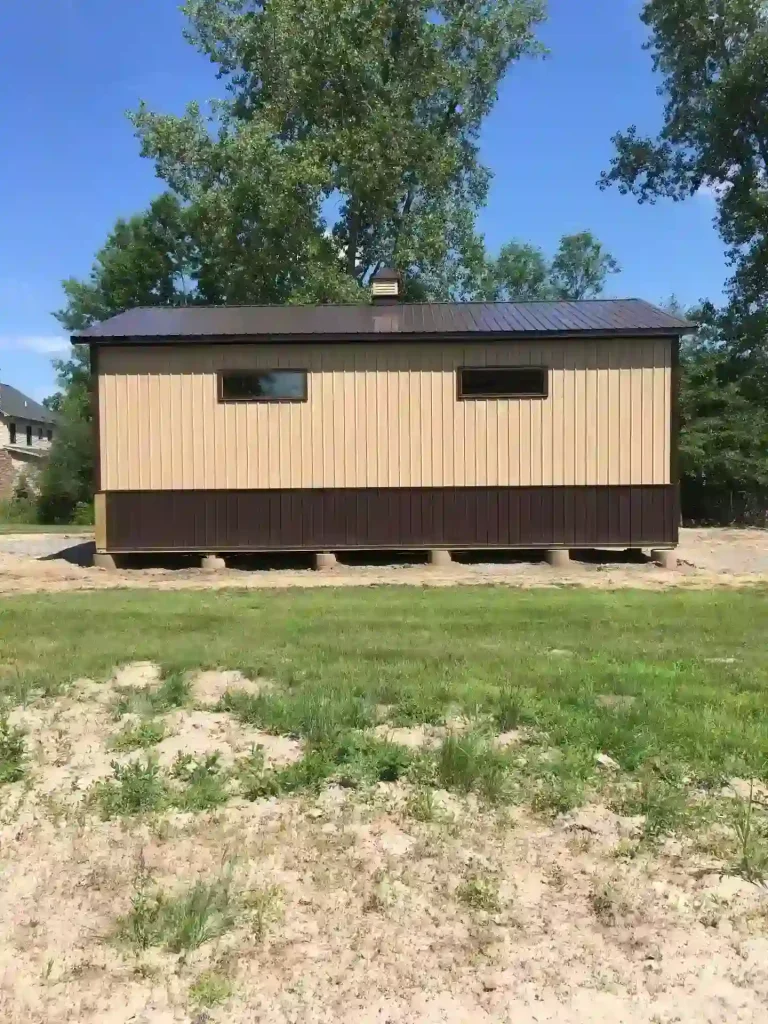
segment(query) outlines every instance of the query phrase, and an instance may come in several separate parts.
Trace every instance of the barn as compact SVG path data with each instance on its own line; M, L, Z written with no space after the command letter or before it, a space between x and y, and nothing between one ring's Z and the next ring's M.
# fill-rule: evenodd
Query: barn
M564 563L571 548L674 548L678 538L677 404L679 339L692 325L641 300L513 303L407 303L399 301L398 275L384 271L372 282L373 300L366 305L137 307L92 326L71 339L90 346L95 398L97 563L110 566L115 555L140 552L184 552L223 558L234 552L303 551L315 555L319 566L332 565L334 553L358 549L425 550L437 564L455 552L476 549L544 549L553 563Z

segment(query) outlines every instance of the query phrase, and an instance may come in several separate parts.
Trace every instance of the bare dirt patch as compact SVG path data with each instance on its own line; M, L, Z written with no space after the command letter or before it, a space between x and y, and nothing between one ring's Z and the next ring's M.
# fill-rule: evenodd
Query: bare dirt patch
M678 569L665 570L649 562L627 561L606 551L604 559L572 562L568 569L558 570L538 562L527 562L505 557L482 563L456 562L448 567L433 567L417 564L351 566L342 564L335 571L318 573L308 569L226 570L212 574L199 569L138 569L113 572L73 564L65 559L67 541L57 537L37 537L25 547L17 538L0 538L0 593L145 588L156 590L198 589L378 586L383 584L416 586L497 585L525 588L574 586L607 589L628 587L655 590L679 586L704 590L714 585L739 586L768 582L768 531L756 529L712 529L681 529Z
M764 1020L768 986L768 899L765 888L726 873L690 839L674 837L653 848L641 846L644 817L620 815L595 803L544 822L519 808L490 809L473 797L435 790L429 820L412 812L419 791L406 781L352 790L329 784L318 793L250 801L236 795L211 812L169 809L146 816L103 819L86 798L89 786L138 754L112 752L109 746L124 722L115 720L115 700L131 688L157 690L165 683L156 664L126 664L104 683L82 679L66 693L11 712L11 723L26 728L30 760L24 780L0 788L0 1019L19 1024L169 1024L173 1022L435 1024L530 1022L756 1022ZM165 770L182 754L199 761L214 753L229 765L256 743L276 767L296 762L303 746L289 737L266 735L199 703L158 714L167 733L151 750ZM446 733L445 727L381 727L375 733L411 748L428 748ZM193 676L192 697L209 699L250 680L224 671ZM185 906L189 920L165 922L173 938L152 931L154 913L164 906ZM212 927L205 895L226 878L226 917ZM526 737L511 730L496 741L511 746Z
M70 805L80 802L88 788L95 782L111 775L114 764L124 765L136 759L140 751L115 751L115 742L124 732L138 726L141 718L131 713L116 717L115 708L119 699L127 694L156 690L161 683L161 668L152 662L135 662L119 667L109 681L102 683L87 679L77 681L65 696L15 708L8 715L9 724L24 730L30 740L32 792ZM196 759L216 754L222 765L228 766L260 747L267 765L282 766L301 759L303 747L300 741L286 736L275 736L241 723L230 715L203 707L173 709L157 715L165 736L146 751L164 768L170 768L179 755L189 755ZM237 672L222 671L196 674L190 691L195 696L211 696L218 688L222 695L230 688L258 692L258 684Z
M40 803L6 800L0 834L4 858L0 907L0 1016L17 1024L75 1022L266 1021L423 1023L518 1022L762 1021L768 990L766 897L756 886L714 874L696 874L697 860L672 854L617 860L616 849L628 825L604 809L546 824L518 812L512 818L481 811L473 801L455 800L451 822L419 823L404 814L405 794L399 786L381 786L368 800L337 790L312 799L231 803L213 815L168 815L164 822L52 821ZM228 931L182 956L160 948L134 952L112 941L117 919L132 912L139 873L170 894L219 877L227 869L243 910ZM191 995L199 978L226 978L225 1001L201 1014ZM274 909L266 918L258 909L264 892L274 895Z
M240 672L235 670L211 670L198 673L191 679L192 691L195 701L204 705L217 705L227 693L234 690L243 692L253 695L269 692L273 687L273 683L269 680L260 679L251 681Z

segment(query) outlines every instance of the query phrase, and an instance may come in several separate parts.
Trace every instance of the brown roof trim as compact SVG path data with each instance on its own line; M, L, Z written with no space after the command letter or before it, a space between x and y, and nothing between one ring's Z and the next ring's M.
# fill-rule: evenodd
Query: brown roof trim
M585 340L645 338L649 337L674 338L690 333L691 327L650 328L587 330L566 330L561 332L521 331L488 334L460 332L454 334L374 333L335 335L314 333L303 335L247 335L121 336L102 336L84 337L74 334L71 339L73 344L86 344L92 346L153 346L190 344L195 345L288 344L306 344L327 345L373 343L421 344L480 343L487 344L529 340Z

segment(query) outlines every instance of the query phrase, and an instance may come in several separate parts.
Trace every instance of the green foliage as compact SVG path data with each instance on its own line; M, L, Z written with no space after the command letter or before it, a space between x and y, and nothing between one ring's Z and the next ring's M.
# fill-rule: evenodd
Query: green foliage
M159 686L147 686L139 688L127 687L120 690L113 711L115 717L119 718L129 713L145 716L160 714L188 705L190 701L190 682L183 672L171 672L165 676Z
M163 723L151 720L141 722L135 726L129 726L121 731L118 735L114 737L110 745L114 751L128 751L138 748L148 748L160 742L165 737L165 731Z
M717 210L717 225L734 271L728 287L728 305L720 314L706 306L700 313L704 334L698 343L689 345L684 364L683 395L684 434L681 451L684 472L683 509L690 516L723 520L752 517L764 522L768 508L768 416L768 201L768 92L764 76L768 60L768 14L763 0L646 0L641 17L652 33L646 48L652 51L655 70L662 76L661 91L666 100L662 129L656 138L642 137L634 126L614 138L616 150L611 169L601 177L602 187L613 185L645 202L664 197L681 200L705 190Z
M0 721L0 785L19 781L23 777L25 770L25 753L24 732L17 728L10 726L6 718L2 717Z
M250 913L250 921L253 934L255 939L260 942L264 940L270 925L279 919L282 914L282 890L275 884L249 890L244 896L244 905Z
M584 802L584 786L578 775L565 771L563 772L548 772L534 782L531 797L531 806L534 812L549 817L566 813Z
M754 884L765 885L768 874L768 825L764 816L759 820L755 814L754 786L750 780L750 791L747 799L738 799L733 820L733 826L738 842L739 858L734 867L735 872Z
M516 729L525 724L532 724L533 719L525 693L519 688L506 686L502 690L493 709L494 720L501 733Z
M236 922L238 905L231 888L231 881L228 875L209 884L199 881L189 890L172 896L152 887L148 876L144 872L138 879L130 913L118 921L116 937L127 942L139 952L154 946L161 946L174 953L192 950L230 930Z
M341 785L353 788L373 785L378 782L395 782L406 774L413 759L410 751L399 745L352 732L337 737L335 742L310 749L299 762L273 770L266 767L262 748L256 747L247 758L241 759L236 769L243 795L250 800L293 793L303 789L318 791L324 782L330 779Z
M407 803L407 810L410 816L418 821L425 822L431 822L437 820L439 813L433 790L423 786L416 789L410 798Z
M698 335L686 340L681 349L681 383L680 410L681 426L680 459L684 516L697 520L727 522L742 519L764 522L768 505L768 374L762 374L760 353L745 355L740 352L742 338L727 314L719 314L709 305L688 315L701 325Z
M285 234L288 260L266 257L271 275L327 228L332 242L324 257L358 283L383 261L404 271L418 296L445 296L466 291L468 271L482 262L482 249L474 232L474 214L486 197L488 174L478 161L477 142L480 125L496 99L498 84L512 63L538 49L531 33L544 14L540 0L512 0L395 4L385 0L339 4L334 0L284 0L266 5L245 0L190 0L186 6L192 41L216 63L230 85L231 99L222 109L212 138L192 109L184 119L154 117L141 110L135 120L146 153L157 161L160 174L195 201L216 167L217 201L230 218L257 232L265 210L241 206L239 150L273 187L265 190L263 206ZM296 269L300 289L311 288L313 273L305 273L299 257ZM331 219L325 197L333 197L335 212ZM248 184L259 196L259 181ZM294 168L300 189L292 188Z
M129 308L148 305L180 305L192 300L194 280L198 270L197 258L190 235L190 214L178 197L167 192L152 201L147 211L126 220L118 219L103 247L98 251L88 282L69 279L62 283L68 305L56 315L66 330L73 332ZM59 412L65 415L69 380L65 378L60 384L65 390L60 402Z
M335 743L341 734L351 729L363 729L372 723L373 711L370 702L348 687L331 686L305 687L292 693L250 695L240 691L230 691L222 698L222 709L232 712L243 722L276 734L301 736L317 747L326 747Z
M208 970L201 973L189 989L189 999L195 1006L210 1007L224 1002L232 996L233 988L232 982L225 976L213 970Z
M87 351L77 347L72 349L71 359L64 361L54 361L58 382L62 390L59 401L59 418L48 458L39 474L37 506L39 521L53 524L70 522L76 509L82 505L91 505L93 494L93 476L94 444L90 390L90 371Z
M619 272L619 265L590 231L584 231L577 234L563 236L553 259L549 262L543 251L532 245L515 242L504 244L496 260L488 260L484 280L479 292L487 299L496 300L529 301L550 299L580 300L599 297L603 293L609 276Z
M148 759L144 762L138 760L122 765L117 762L112 763L112 778L95 782L91 790L91 799L99 806L102 816L106 820L118 817L156 812L168 805L168 791L155 760Z
M228 797L224 784L225 780L220 763L219 755L215 753L198 760L189 754L179 753L171 769L171 776L182 784L182 789L173 795L174 804L184 811L202 811L212 809L225 803Z
M654 840L683 826L690 816L685 797L680 787L672 782L645 772L637 784L623 794L622 798L616 803L617 810L626 815L641 815L645 817L643 835L645 839Z
M509 762L503 754L492 747L487 737L472 732L461 736L451 735L446 738L437 753L437 779L444 788L457 790L464 793L475 792L490 802L498 802L508 797L507 779L510 768Z
M374 739L356 734L350 734L340 740L331 754L332 759L337 768L333 776L339 784L352 787L374 784L378 782L395 782L405 775L411 763L412 755L406 748L398 744Z
M5 522L17 524L32 524L37 522L37 510L36 497L34 489L25 475L21 474L15 484L11 498L0 502L0 519Z
M73 525L84 526L90 526L94 525L95 519L95 511L93 501L87 502L78 502L73 509L71 521Z
M501 908L498 881L492 876L485 874L470 874L457 888L455 894L457 899L468 907L474 910L481 910L491 913L498 913Z
M603 185L617 184L622 192L632 192L642 203L664 196L682 200L705 187L716 203L720 230L736 268L732 289L765 301L768 252L768 206L765 201L765 186L768 169L768 94L765 87L765 68L768 63L768 16L762 0L646 0L641 17L652 33L646 47L652 51L655 70L662 76L661 90L666 99L663 128L656 139L640 136L635 126L615 137L616 154L610 171L603 175Z
M551 265L550 274L551 283L556 297L560 299L577 300L596 298L603 293L608 276L619 272L620 268L616 260L606 251L601 243L588 230L577 234L563 237Z
M281 768L271 769L266 767L263 749L257 746L247 758L240 759L236 767L236 774L239 780L242 794L246 799L253 800L293 793L305 789L318 791L323 783L332 773L335 767L333 762L324 750L311 750L298 762Z

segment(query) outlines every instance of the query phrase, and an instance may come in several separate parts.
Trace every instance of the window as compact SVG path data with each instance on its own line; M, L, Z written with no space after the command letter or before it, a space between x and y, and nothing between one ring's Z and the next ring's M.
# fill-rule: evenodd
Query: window
M26 442L27 446L32 446L32 428L30 424L26 428Z
M53 433L52 429L48 429L46 433L47 433L47 440L52 443Z
M43 428L39 426L38 431L38 436L39 440L42 440L43 436Z
M15 422L11 422L9 425L9 445L16 445L17 441L17 428Z
M537 398L546 398L548 394L548 372L546 367L463 367L458 370L458 399Z
M219 402L252 402L263 401L268 402L307 401L307 370L263 370L261 371L224 371L219 374Z

